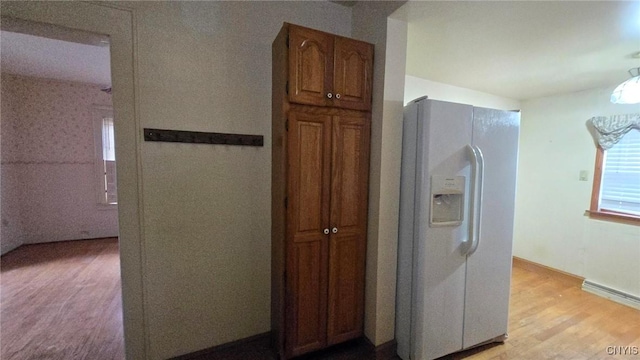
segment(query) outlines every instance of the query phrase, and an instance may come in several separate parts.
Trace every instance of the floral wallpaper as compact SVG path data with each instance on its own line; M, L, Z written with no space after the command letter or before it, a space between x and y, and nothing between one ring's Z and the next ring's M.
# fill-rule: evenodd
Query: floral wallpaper
M99 185L96 176L93 115L93 105L111 106L111 95L104 93L95 85L19 76L2 73L0 77L1 87L1 177L1 194L2 200L0 228L0 252L3 253L23 244L118 236L117 209L101 209L98 204Z
M92 105L111 106L111 95L101 91L99 86L95 85L19 76L3 73L1 77L3 88L9 92L12 99L6 105L12 107L9 111L20 116L10 117L7 122L2 124L2 163L37 163L54 164L93 163L94 156L93 133L93 125L91 113ZM5 111L5 101L1 106Z

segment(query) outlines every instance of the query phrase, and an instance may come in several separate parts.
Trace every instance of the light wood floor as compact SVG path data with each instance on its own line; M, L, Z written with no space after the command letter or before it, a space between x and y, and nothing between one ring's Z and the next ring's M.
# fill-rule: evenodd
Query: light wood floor
M100 360L124 359L119 259L117 238L100 240L87 240L23 246L1 257L0 300L0 360L50 359L61 360L81 359Z
M117 239L107 239L24 246L2 257L0 285L0 360L57 359L119 360L124 358L121 312L120 281ZM631 359L640 360L640 356L608 356L607 346L640 346L640 311L582 291L576 281L549 273L532 271L530 267L517 263L513 270L509 338L504 344L494 344L443 358L480 360L491 359L535 360L544 359ZM203 355L197 359L235 359L270 360L276 358L264 344L244 344L215 354ZM312 356L314 360L329 359L370 360L372 355L357 342L351 348L347 345Z
M607 351L607 346L636 346L640 352L640 311L583 291L575 280L545 272L535 272L520 262L514 262L510 305L509 328L509 337L504 344L486 346L447 358L476 360L495 359L531 360L548 359L586 360L591 359L631 359L640 360L640 355L622 355L610 356Z

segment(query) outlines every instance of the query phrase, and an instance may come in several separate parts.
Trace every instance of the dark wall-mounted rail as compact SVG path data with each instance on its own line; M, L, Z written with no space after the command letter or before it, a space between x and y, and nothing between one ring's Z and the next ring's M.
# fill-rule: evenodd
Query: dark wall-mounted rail
M155 129L144 128L144 141L172 142L206 144L238 145L243 146L264 146L264 141L263 136L259 135L229 134L225 133L203 132Z

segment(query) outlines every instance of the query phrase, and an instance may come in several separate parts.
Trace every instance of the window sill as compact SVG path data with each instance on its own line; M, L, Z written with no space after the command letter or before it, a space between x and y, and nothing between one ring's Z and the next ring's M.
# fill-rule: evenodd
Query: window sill
M604 211L594 211L588 210L584 213L592 219L608 221L633 225L640 225L640 216L635 215L616 212Z

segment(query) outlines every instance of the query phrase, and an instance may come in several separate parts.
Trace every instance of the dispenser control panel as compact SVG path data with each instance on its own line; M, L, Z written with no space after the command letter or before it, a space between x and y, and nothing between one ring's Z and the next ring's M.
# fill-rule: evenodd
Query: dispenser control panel
M447 176L433 175L431 178L431 196L430 219L430 226L434 227L445 226L458 226L463 222L464 210L465 180L465 176Z

